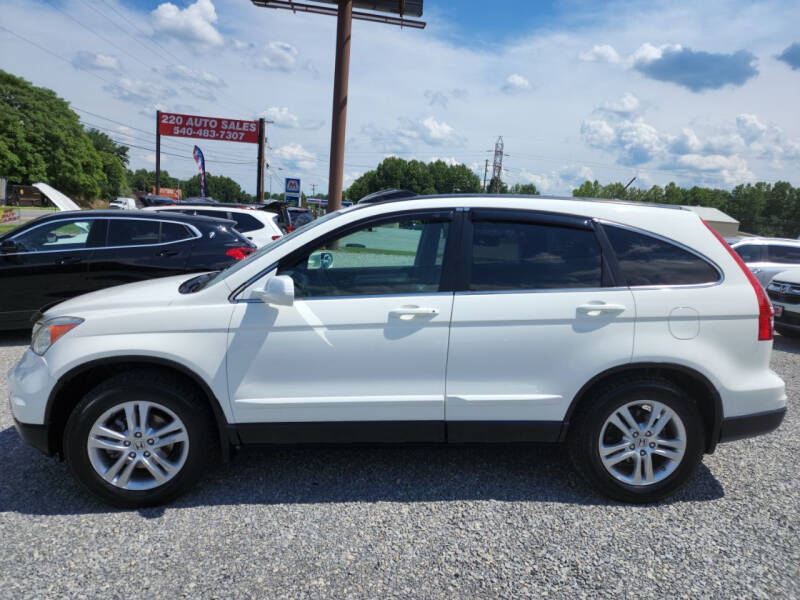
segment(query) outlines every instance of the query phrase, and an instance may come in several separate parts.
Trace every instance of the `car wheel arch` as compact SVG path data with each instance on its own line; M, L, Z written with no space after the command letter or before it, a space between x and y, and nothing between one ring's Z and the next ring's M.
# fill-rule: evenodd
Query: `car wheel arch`
M590 398L593 392L617 381L629 380L633 378L646 379L667 379L684 390L689 396L695 400L703 418L706 443L705 452L710 454L714 452L719 437L723 415L722 401L717 389L705 375L690 367L674 363L642 362L640 363L629 363L610 368L597 375L584 384L573 399L565 415L560 439L565 441L571 417L580 403Z
M202 378L186 366L172 360L148 356L132 355L109 357L90 361L77 366L61 376L48 397L45 413L45 423L49 432L49 446L52 454L63 456L62 445L62 435L69 415L86 393L106 379L121 372L137 369L156 369L181 378L197 389L206 400L215 420L220 440L220 450L223 461L229 461L231 445L238 445L235 430L228 422L219 402L212 390Z

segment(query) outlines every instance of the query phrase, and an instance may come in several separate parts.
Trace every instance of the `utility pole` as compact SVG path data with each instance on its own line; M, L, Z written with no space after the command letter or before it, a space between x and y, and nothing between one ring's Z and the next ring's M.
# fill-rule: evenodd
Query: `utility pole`
M492 185L491 193L499 193L500 189L500 184L502 173L502 165L504 153L504 145L502 136L499 136L495 145L493 165L493 173L491 181Z
M263 117L258 119L259 144L258 142L257 176L256 201L263 204L264 200L264 185L265 163L265 120Z
M315 197L316 191L315 193L316 186L317 185L312 183L311 185L312 189L312 197Z
M337 30L335 52L335 65L329 174L328 213L338 210L341 206L345 144L346 113L348 98L348 86L352 20L356 19L385 24L421 29L426 26L424 22L406 18L406 15L422 16L422 1L410 2L366 2L359 0L356 4L356 9L365 8L369 10L354 10L354 0L308 0L304 1L288 0L250 0L254 5L259 7L290 10L295 13L302 12L337 16ZM379 14L383 12L393 13L400 16L391 16Z
M483 185L482 190L485 194L486 190L486 183L488 168L488 159L486 159L485 162L485 166L483 180Z
M160 195L160 134L159 125L161 118L161 111L157 109L156 114L156 147L155 170L156 168L155 177L155 195Z

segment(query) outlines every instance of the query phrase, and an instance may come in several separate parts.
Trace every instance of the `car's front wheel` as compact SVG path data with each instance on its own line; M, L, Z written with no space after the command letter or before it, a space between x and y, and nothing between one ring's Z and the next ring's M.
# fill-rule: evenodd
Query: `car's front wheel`
M188 489L199 477L215 442L213 431L203 401L194 391L179 380L158 372L136 371L112 377L89 392L72 412L64 432L64 454L71 471L88 490L103 501L118 507L131 508L157 505L170 501Z
M606 388L582 404L577 411L569 437L569 451L576 468L596 489L613 498L627 502L642 503L658 501L673 493L687 482L701 459L704 445L704 433L701 416L694 402L682 390L666 380L654 379L619 382Z

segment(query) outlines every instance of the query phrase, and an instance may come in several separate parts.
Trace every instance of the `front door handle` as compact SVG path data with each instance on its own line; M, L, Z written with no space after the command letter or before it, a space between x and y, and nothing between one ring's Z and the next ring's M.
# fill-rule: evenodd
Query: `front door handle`
M60 257L55 260L56 265L62 265L75 264L81 262L83 259L79 257Z
M588 302L590 303L580 305L577 307L577 311L588 316L599 316L605 314L618 314L624 312L627 307L623 305L613 304L609 304L601 302L596 303Z
M403 306L398 308L394 309L389 312L390 317L407 320L422 316L433 316L439 314L439 309L431 307L407 306Z

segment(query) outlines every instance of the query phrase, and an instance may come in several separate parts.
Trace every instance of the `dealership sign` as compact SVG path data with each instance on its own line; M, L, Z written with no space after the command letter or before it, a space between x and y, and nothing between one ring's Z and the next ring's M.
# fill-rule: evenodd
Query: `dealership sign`
M259 143L259 121L253 121L215 118L173 113L159 112L158 132L160 135L180 137L200 138L214 140L250 143Z

